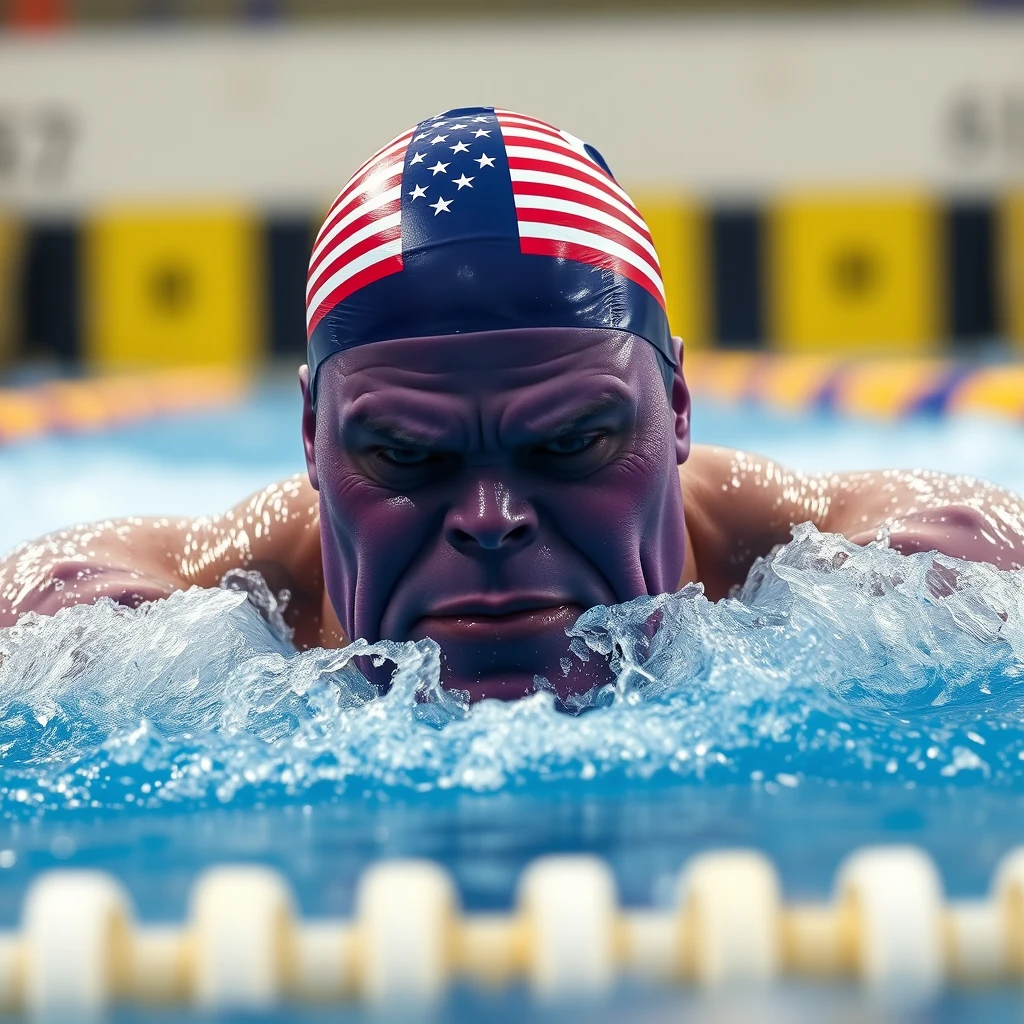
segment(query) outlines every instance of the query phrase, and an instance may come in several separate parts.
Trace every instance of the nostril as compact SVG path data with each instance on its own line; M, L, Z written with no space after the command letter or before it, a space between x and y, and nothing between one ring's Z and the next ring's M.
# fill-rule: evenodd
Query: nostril
M531 530L530 526L524 523L514 528L505 535L502 541L503 544L517 543L525 540L529 537Z
M527 542L533 534L533 527L528 523L522 523L509 530L468 530L455 526L451 527L448 533L449 542L454 546L460 548L469 548L478 547L489 550L498 550Z

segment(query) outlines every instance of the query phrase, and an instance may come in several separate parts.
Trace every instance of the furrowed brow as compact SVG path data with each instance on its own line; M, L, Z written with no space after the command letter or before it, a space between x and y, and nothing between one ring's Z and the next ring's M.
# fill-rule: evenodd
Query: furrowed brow
M429 447L438 443L439 435L431 431L420 431L387 418L371 415L356 415L347 425L347 429L362 435L371 435L381 441L409 447Z
M622 412L629 405L628 401L617 395L606 394L595 398L569 411L561 418L552 417L544 427L544 432L554 437L570 434L586 425L590 421L605 414Z

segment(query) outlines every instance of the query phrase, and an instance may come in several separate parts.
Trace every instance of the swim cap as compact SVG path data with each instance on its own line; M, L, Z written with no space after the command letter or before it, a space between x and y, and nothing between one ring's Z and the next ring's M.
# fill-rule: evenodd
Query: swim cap
M490 106L453 109L416 125L379 150L354 173L332 205L317 236L310 261L306 291L308 353L311 393L315 402L318 368L329 355L374 341L520 328L556 327L618 329L646 339L655 349L669 391L676 360L668 323L660 267L647 225L598 152L581 140L538 119Z

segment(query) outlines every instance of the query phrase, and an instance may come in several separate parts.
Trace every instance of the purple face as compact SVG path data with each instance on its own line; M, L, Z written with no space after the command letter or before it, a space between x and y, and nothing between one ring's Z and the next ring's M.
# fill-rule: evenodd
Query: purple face
M559 662L569 654L565 631L587 607L676 590L682 573L685 549L683 508L677 468L689 453L689 400L681 375L676 375L671 405L651 345L625 332L561 328L519 330L375 342L332 356L320 369L317 411L312 413L307 388L303 433L311 482L319 490L324 571L329 597L349 638L405 640L431 637L441 645L444 685L469 691L471 698L514 698L532 691L534 674L545 675L561 693L593 684L574 673L566 680Z

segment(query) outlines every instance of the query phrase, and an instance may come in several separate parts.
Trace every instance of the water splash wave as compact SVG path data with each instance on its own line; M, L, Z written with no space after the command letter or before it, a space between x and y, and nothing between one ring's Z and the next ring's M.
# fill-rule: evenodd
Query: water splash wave
M567 715L548 691L514 703L486 701L469 708L438 686L439 650L433 642L354 644L342 651L294 651L272 595L251 574L237 574L228 590L192 590L132 611L107 602L64 610L54 618L30 616L0 633L0 812L8 818L54 811L360 800L368 792L520 789L612 779L630 788L664 780L749 783L769 790L813 780L969 785L979 781L1024 792L1024 575L924 553L905 557L879 544L862 548L806 525L795 528L793 541L758 563L733 599L711 604L698 588L585 612L570 635L576 657L610 657L616 680ZM358 655L396 664L391 690L381 697L356 668Z

